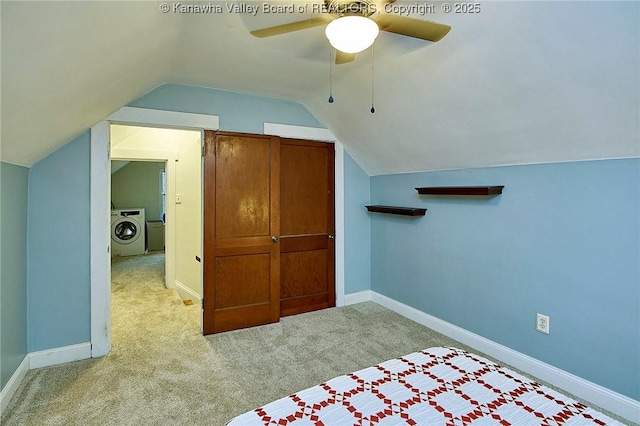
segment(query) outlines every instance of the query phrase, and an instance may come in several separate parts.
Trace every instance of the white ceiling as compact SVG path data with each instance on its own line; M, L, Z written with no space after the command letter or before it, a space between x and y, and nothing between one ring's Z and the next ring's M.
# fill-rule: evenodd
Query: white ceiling
M1 160L28 167L122 106L164 83L190 84L288 99L302 103L335 134L368 173L373 174L471 167L640 156L640 2L484 1L479 14L442 13L441 2L400 0L396 4L432 4L437 12L413 17L452 25L452 31L441 41L434 44L383 32L375 44L375 114L371 114L371 56L368 51L359 55L355 62L333 68L333 104L328 104L329 50L321 27L264 39L252 38L248 30L301 19L294 14L229 14L225 7L233 2L202 2L223 5L224 13L202 14L160 13L158 1L96 2L1 2Z

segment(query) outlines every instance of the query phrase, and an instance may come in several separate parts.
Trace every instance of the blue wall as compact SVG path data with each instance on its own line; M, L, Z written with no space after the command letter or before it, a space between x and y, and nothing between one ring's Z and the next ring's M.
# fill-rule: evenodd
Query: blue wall
M350 294L370 289L371 279L371 245L370 222L365 206L369 204L370 198L370 178L345 150L344 157L344 177L345 241L345 294Z
M28 169L3 162L0 166L1 197L0 206L0 253L0 364L1 368L0 381L0 389L4 387L25 357L27 349L27 243Z
M427 216L415 219L376 214L371 216L372 242L372 290L494 341L640 401L640 159L629 159L491 168L380 176L371 178L371 203L428 207ZM469 197L419 196L414 188L422 186L450 186L505 185L503 195L495 197ZM535 332L536 312L550 315L550 336Z
M28 246L28 351L32 352L90 341L90 132L85 133L31 167L29 181Z
M214 115L220 116L220 130L262 134L264 130L263 126L265 122L325 128L303 105L293 102L202 87L168 84L159 87L127 106L173 111Z

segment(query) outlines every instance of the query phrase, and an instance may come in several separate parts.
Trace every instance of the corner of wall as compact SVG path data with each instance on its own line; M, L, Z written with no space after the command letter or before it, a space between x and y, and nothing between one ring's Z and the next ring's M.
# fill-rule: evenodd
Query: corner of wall
M29 175L27 230L27 352L64 346L90 339L89 324L90 288L90 233L90 137L87 131L32 166Z
M344 160L345 188L344 192L345 212L345 294L355 293L371 289L371 231L370 218L364 207L371 202L371 192L370 177L350 155L345 151Z

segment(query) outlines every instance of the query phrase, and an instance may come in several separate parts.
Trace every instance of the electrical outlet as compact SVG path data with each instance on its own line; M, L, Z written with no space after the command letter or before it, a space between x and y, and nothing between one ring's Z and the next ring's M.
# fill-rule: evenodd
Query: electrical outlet
M539 313L537 313L536 318L536 330L539 332L546 334L550 334L550 317Z

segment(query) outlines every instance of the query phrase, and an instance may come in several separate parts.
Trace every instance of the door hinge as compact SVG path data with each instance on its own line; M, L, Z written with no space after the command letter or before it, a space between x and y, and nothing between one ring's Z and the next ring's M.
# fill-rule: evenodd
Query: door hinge
M204 157L205 155L205 147L203 144L201 147L201 156Z

